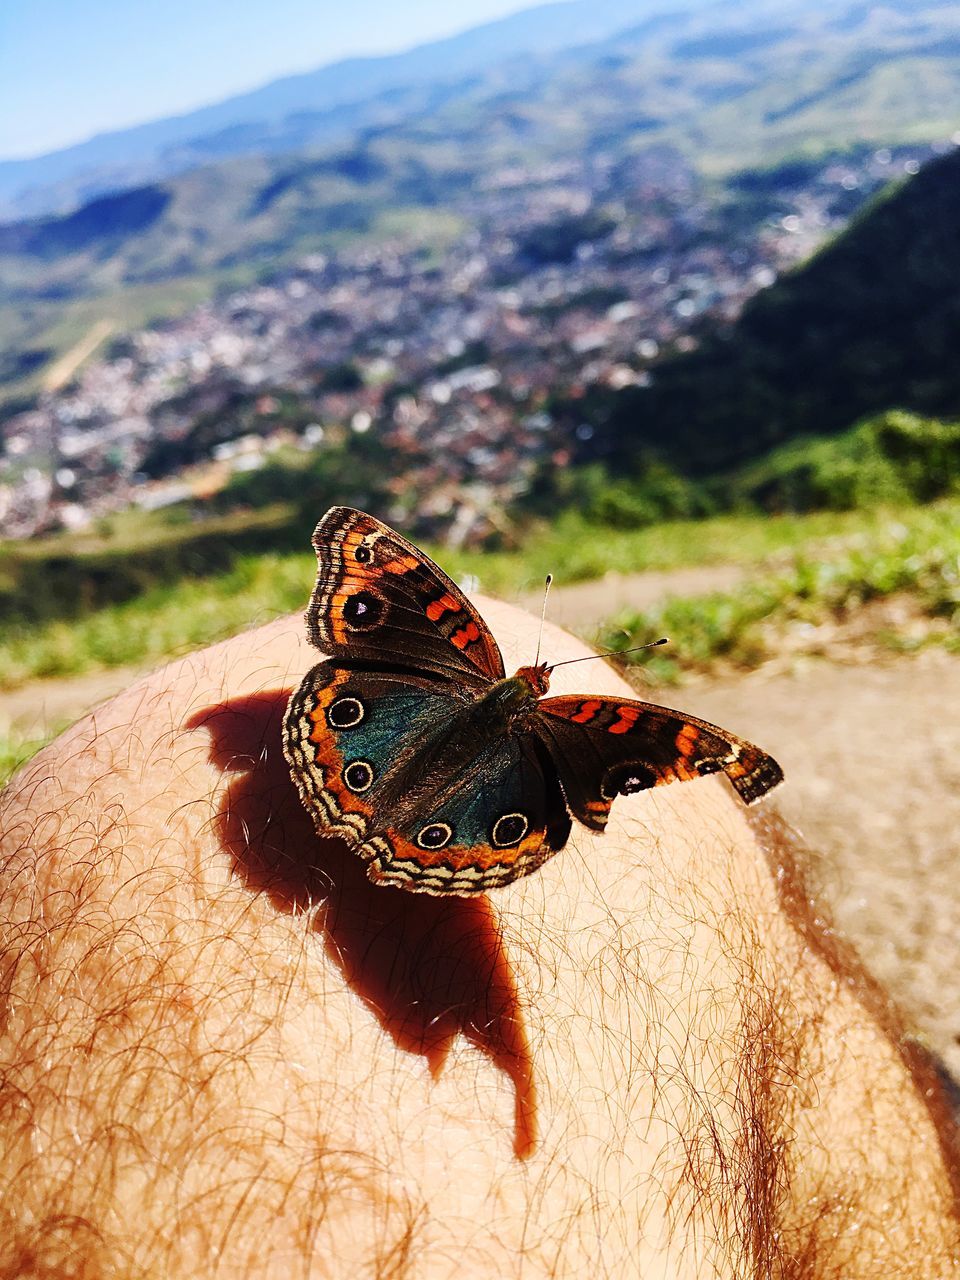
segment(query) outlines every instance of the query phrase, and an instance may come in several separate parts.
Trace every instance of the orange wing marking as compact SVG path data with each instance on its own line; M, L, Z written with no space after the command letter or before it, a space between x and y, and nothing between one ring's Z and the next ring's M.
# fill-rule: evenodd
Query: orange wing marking
M336 680L325 688L315 692L315 705L307 714L307 718L312 722L314 726L309 735L309 740L318 745L326 742L331 735L326 721L325 711L332 701L337 690L343 680Z
M437 622L446 612L460 612L460 605L449 593L444 595L430 602L426 608L426 615L431 622Z
M450 638L452 644L461 650L465 649L468 645L480 639L480 633L475 623L472 621L456 632Z
M602 706L601 700L587 700L580 705L576 713L570 717L571 721L582 724L589 723L597 714Z
M639 708L627 705L617 707L618 720L608 728L610 733L621 734L629 732L634 726L641 713Z
M678 732L675 739L675 745L682 756L689 758L695 751L701 735L696 725L687 723Z
M420 562L416 558L406 555L400 555L384 563L382 567L383 572L395 575L401 575L414 570L420 566Z

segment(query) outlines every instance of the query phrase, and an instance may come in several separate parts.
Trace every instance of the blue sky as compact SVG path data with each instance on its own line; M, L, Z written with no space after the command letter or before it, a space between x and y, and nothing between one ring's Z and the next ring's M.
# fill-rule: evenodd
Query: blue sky
M39 154L86 139L96 133L190 110L293 72L306 71L349 55L394 52L533 6L536 0L336 0L0 0L0 159Z

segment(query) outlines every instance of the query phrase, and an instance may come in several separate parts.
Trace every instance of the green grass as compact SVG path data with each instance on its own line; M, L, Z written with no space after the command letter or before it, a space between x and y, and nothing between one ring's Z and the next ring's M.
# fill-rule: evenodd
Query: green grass
M49 741L67 727L68 723L61 723L50 727L49 731L44 736L26 736L15 731L9 732L6 736L0 735L0 788L2 788L17 769L34 755Z
M756 577L735 591L701 597L669 599L656 610L622 615L608 623L602 643L618 651L666 634L671 647L638 658L650 683L674 683L687 672L711 670L718 662L747 669L779 653L786 634L855 616L860 605L906 593L914 610L932 625L919 631L878 633L874 642L902 650L932 641L960 651L960 501L896 511L823 513L799 517L728 516L627 531L598 528L569 513L551 527L533 530L522 549L491 554L436 552L437 559L457 578L473 573L487 592L509 596L540 583L549 568L561 582L587 579L612 569L625 572L719 563L763 566ZM32 627L9 625L0 631L0 691L43 677L68 677L99 668L158 663L305 606L315 577L314 556L308 553L242 556L228 573L153 587L134 600L97 610L75 622L59 621ZM0 739L0 784L44 743L14 735Z
M594 525L573 511L564 512L554 523L530 530L519 549L499 552L437 551L442 566L456 578L473 574L484 592L507 596L542 585L546 573L553 573L557 585L599 578L608 572L630 573L719 564L755 564L777 555L805 547L815 551L852 536L873 536L890 523L891 513L882 509L773 516L749 514L671 521L634 529L618 529Z
M193 522L189 505L172 506L151 512L132 507L97 520L87 528L67 533L60 532L18 542L0 542L0 566L9 554L23 560L41 560L51 557L81 557L103 553L135 556L161 548L171 548L197 534L216 535L228 542L242 534L259 531L268 534L289 521L291 508L288 504L272 503L251 511L211 516L198 523Z
M666 630L686 665L702 664L719 655L744 661L761 619L791 598L818 605L845 580L849 596L855 580L879 581L883 565L870 563L867 548L889 544L892 526L911 531L888 555L887 569L915 575L912 545L958 527L960 503L896 512L821 513L794 517L725 516L703 521L682 521L631 531L598 528L569 513L548 528L533 529L521 549L492 553L431 551L455 579L473 574L485 592L509 597L539 584L550 570L560 584L598 577L610 570L630 572L719 563L757 564L787 555L800 556L783 572L764 576L757 585L709 604L673 602L658 614L619 621L615 634L623 641L649 639L654 631ZM93 669L157 663L226 637L252 625L305 607L315 576L313 553L298 554L242 555L228 572L153 587L134 599L96 610L75 621L60 620L31 626L10 624L0 629L0 689L13 689L32 679L74 676Z
M246 627L304 607L314 579L315 563L312 555L242 556L230 571L218 577L182 580L178 583L154 587L136 599L97 610L79 621L54 621L35 627L7 627L0 635L0 688L12 689L34 678L74 676L93 669L158 662L235 634Z
M827 622L844 622L869 602L907 594L914 611L928 623L915 631L877 630L873 642L899 652L934 642L960 652L960 505L954 502L890 517L880 527L860 533L830 557L799 551L785 568L765 574L733 591L689 599L669 599L652 611L625 614L609 623L602 640L606 647L620 651L665 633L671 640L671 650L627 657L626 663L641 662L651 682L674 683L686 672L710 670L718 661L742 668L756 667L782 650L785 635L794 630L793 651L804 649L804 636L813 648L818 644L813 629Z

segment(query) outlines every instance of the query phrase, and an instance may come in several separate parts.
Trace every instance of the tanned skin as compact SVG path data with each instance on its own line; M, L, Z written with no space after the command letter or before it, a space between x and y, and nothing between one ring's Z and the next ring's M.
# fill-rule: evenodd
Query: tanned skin
M0 1277L500 1277L640 1277L939 1278L953 1273L959 1256L951 1127L936 1081L853 963L839 951L797 876L794 855L774 819L747 813L715 777L618 799L605 837L577 828L566 849L535 874L479 900L443 900L370 885L355 854L315 835L282 759L281 722L288 693L315 660L296 618L230 640L154 674L85 719L24 768L0 800ZM537 621L504 605L482 604L512 669L533 658ZM630 693L621 679L602 662L558 669L553 692ZM543 652L554 663L586 653L576 641L548 628Z

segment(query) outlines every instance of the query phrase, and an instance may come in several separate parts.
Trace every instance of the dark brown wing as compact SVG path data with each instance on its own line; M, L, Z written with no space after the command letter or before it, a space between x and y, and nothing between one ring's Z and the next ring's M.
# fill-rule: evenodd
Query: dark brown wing
M778 762L755 746L714 725L678 711L637 701L584 696L570 696L541 699L532 727L552 754L571 813L591 829L604 830L615 795L724 771L744 803L751 804L781 782L784 776Z
M486 624L453 581L422 552L389 527L368 514L349 508L337 507L328 511L316 528L312 539L319 561L318 576L306 616L309 641L326 654L355 663L387 664L441 676L476 687L504 677L504 669L498 646Z

